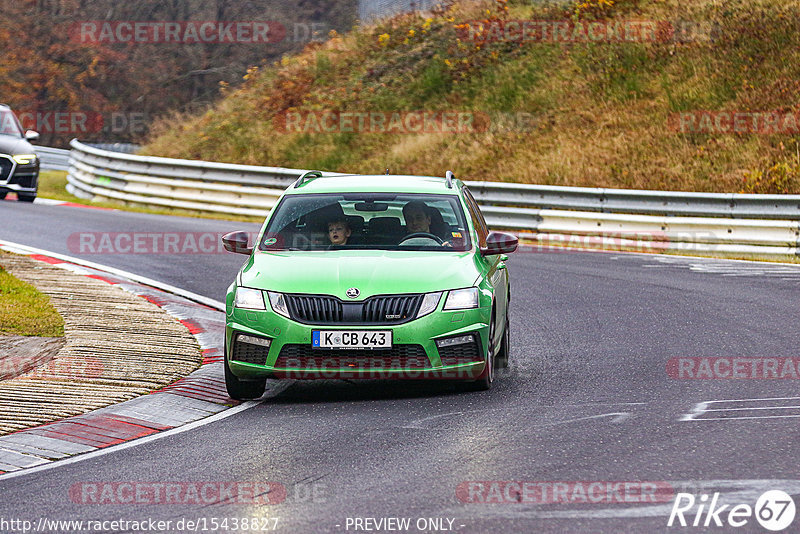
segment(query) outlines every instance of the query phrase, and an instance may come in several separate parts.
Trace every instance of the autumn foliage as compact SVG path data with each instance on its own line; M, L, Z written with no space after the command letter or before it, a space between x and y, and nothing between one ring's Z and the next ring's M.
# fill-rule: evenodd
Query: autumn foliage
M275 60L288 51L302 48L306 43L295 38L313 24L317 28L348 29L355 19L355 0L314 0L263 2L244 0L176 0L168 2L121 2L117 0L0 0L0 102L10 104L23 119L24 126L40 130L42 145L64 146L72 137L100 141L137 141L153 119L171 111L196 111L205 109L220 97L220 87L237 86L250 67ZM236 42L175 43L131 43L83 42L75 37L75 27L84 21L277 21L288 33L278 42L251 44ZM71 127L56 128L53 124L54 117L61 116L74 120L76 115L90 118L91 127L83 134ZM101 117L100 125L91 117Z

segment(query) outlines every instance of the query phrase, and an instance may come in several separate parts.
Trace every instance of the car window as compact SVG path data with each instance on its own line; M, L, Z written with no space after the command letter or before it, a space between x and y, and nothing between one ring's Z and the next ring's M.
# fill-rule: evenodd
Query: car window
M319 194L287 195L276 208L259 243L259 250L324 250L340 248L398 250L463 251L471 249L465 216L457 195L418 194L348 193L344 194Z
M22 127L17 118L12 111L5 109L0 109L0 135L7 135L15 137L21 137L23 134Z
M488 234L488 228L486 223L476 201L469 190L465 186L463 190L468 206L468 210L478 237L479 245L481 247L485 247Z

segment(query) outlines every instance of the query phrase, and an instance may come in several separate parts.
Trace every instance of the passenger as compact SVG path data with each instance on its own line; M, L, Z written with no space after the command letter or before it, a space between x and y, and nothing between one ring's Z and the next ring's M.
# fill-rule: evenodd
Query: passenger
M344 219L337 219L328 222L328 236L332 246L341 246L346 245L348 240L352 233L349 223Z

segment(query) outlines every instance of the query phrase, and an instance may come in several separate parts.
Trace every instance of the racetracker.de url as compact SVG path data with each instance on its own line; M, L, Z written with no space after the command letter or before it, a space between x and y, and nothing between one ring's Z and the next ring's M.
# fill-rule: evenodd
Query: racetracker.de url
M261 517L203 517L190 519L184 518L180 519L162 520L149 518L134 520L123 519L103 520L86 520L64 519L56 520L43 517L33 520L0 517L0 533L20 533L43 532L52 533L93 532L106 533L123 531L130 532L265 532L278 530L279 517Z

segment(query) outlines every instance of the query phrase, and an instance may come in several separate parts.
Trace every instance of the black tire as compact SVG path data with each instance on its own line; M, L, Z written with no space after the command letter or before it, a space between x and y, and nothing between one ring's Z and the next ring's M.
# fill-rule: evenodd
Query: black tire
M510 322L508 316L506 316L505 325L505 329L502 343L495 358L496 369L503 369L508 368L509 364L510 348Z
M35 193L31 195L18 193L17 196L18 196L18 200L22 202L27 202L31 203L35 200L37 195Z
M263 395L266 387L266 379L248 380L242 380L235 376L231 371L228 364L228 352L226 343L224 348L225 352L224 365L224 372L226 387L229 397L235 400L246 400L257 399Z
M0 192L0 200L5 199L7 195L7 191L4 191Z
M466 391L487 391L491 389L495 376L494 370L496 365L495 360L495 352L493 339L496 326L496 321L493 313L492 319L490 325L489 337L488 339L486 364L483 373L475 380L463 382L463 389Z

